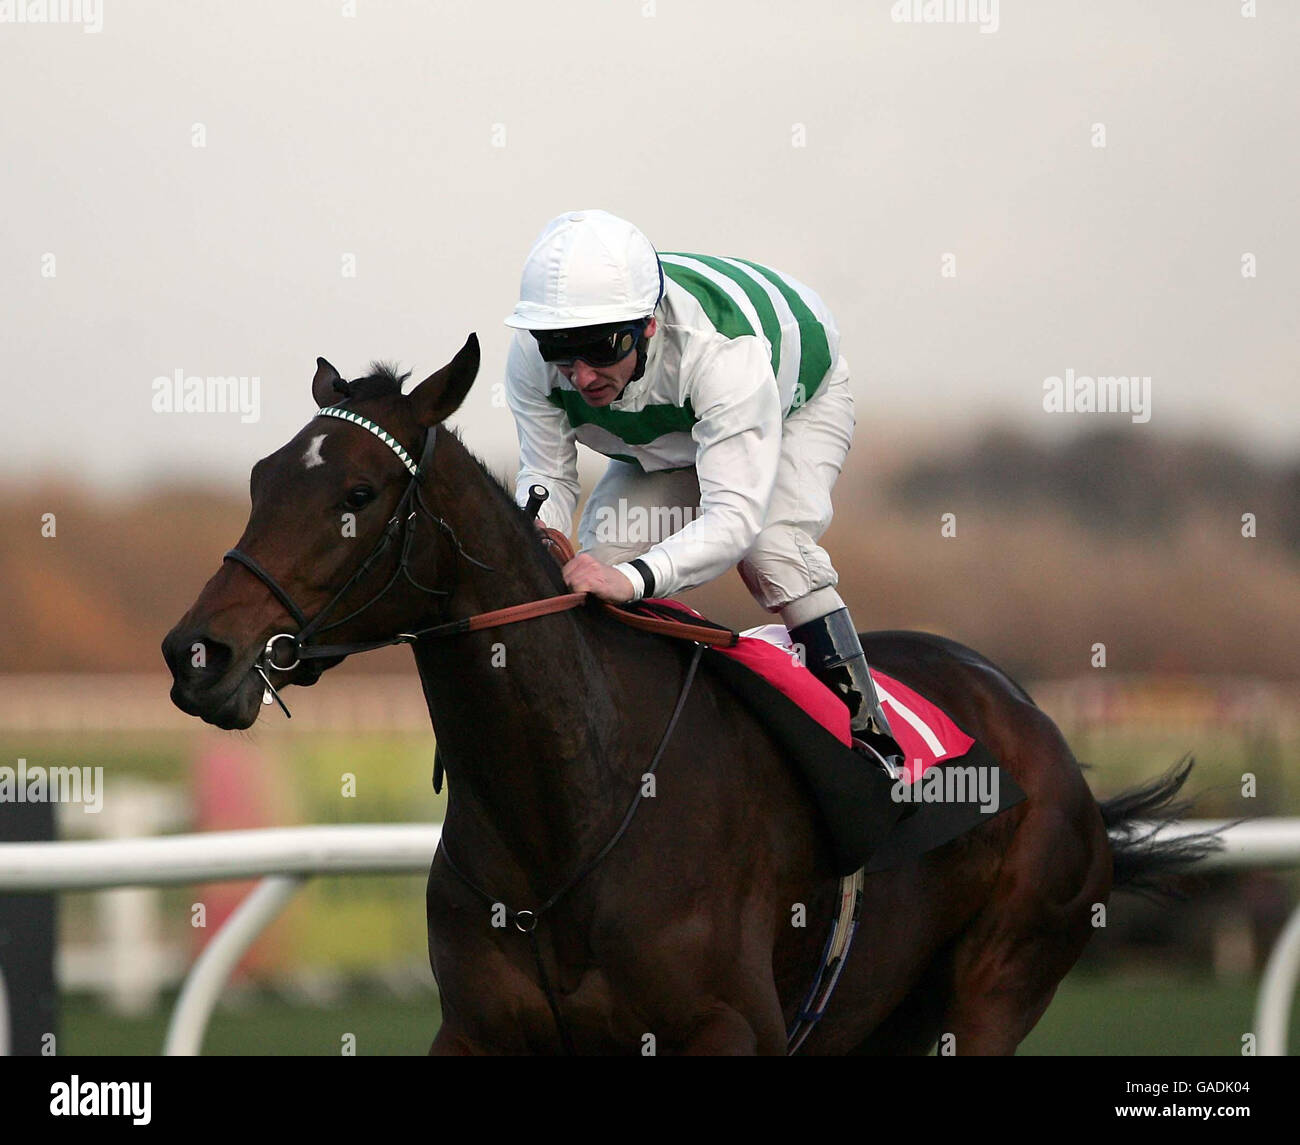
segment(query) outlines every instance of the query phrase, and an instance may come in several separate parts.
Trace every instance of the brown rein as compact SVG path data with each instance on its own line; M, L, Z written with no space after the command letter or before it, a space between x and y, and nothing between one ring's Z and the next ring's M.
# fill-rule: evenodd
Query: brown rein
M636 614L601 600L603 610L621 623L638 630L713 646L734 647L740 638L736 632L711 626L697 625ZM464 621L464 630L473 631L509 624L576 608L586 603L590 593L578 592L529 602L475 615ZM567 536L558 530L542 526L542 541L562 567L575 556L574 549Z

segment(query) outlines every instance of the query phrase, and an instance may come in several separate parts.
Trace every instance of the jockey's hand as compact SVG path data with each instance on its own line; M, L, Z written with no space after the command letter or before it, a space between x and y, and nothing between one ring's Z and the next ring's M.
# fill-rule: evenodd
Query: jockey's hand
M587 553L579 553L563 566L562 573L566 584L573 592L588 592L600 599L612 603L620 603L632 601L635 590L630 580L611 566L603 563Z

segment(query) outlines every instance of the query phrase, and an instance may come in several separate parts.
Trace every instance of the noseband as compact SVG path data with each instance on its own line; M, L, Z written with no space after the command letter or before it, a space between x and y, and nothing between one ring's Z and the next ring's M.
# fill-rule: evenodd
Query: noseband
M335 658L388 645L413 642L417 634L401 633L392 639L356 644L330 645L308 645L309 638L342 626L374 605L403 577L419 591L443 598L444 604L455 590L431 587L418 582L410 568L415 532L415 522L420 510L451 540L455 553L488 572L494 569L464 552L450 525L431 511L423 499L420 486L431 468L437 437L437 425L427 428L418 465L392 435L359 414L336 407L318 408L317 416L337 417L368 430L392 450L410 473L410 480L374 548L348 580L311 620L270 572L253 557L234 547L222 558L242 565L263 583L299 626L298 633L280 632L269 638L256 668L270 692L284 708L262 665L277 672L289 672L305 660ZM402 544L397 567L382 588L358 608L332 623L324 623L340 602L370 572L400 535ZM291 663L276 662L277 643L289 642Z

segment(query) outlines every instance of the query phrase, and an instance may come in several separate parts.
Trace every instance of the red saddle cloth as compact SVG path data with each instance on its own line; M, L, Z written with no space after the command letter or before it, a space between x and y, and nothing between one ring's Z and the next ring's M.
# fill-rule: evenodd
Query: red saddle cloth
M718 652L740 661L784 694L846 745L851 745L849 712L845 705L801 663L792 650L785 626L775 624L747 630L734 648L717 648ZM882 705L896 739L905 754L905 779L913 783L932 765L964 756L974 742L945 712L901 682L872 667L871 672ZM656 599L652 604L677 609L703 620L707 618L677 601Z

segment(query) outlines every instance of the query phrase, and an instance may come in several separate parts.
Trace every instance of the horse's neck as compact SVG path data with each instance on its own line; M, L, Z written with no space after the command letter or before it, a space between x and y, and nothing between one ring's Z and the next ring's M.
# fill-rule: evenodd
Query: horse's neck
M450 798L447 828L477 853L495 857L494 870L512 864L547 881L548 874L568 869L627 799L630 764L620 738L624 659L581 609L415 646L415 653L448 779ZM450 443L431 492L466 553L493 568L485 571L443 548L439 561L460 561L450 611L457 618L555 595L559 591L526 521L489 485L490 479L459 445Z

